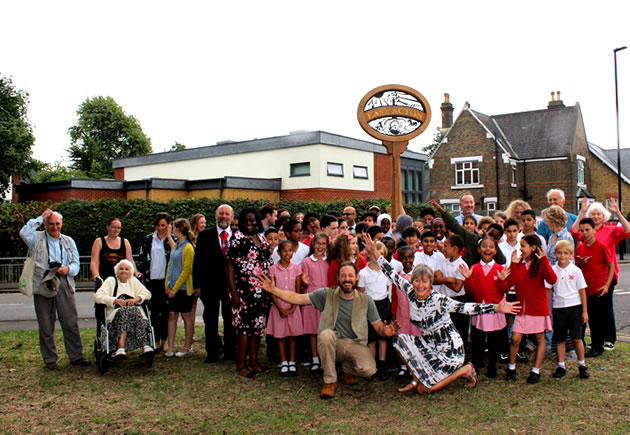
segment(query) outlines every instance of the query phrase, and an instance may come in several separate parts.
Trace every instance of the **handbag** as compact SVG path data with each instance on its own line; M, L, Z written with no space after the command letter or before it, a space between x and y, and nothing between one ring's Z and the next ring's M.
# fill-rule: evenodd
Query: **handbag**
M35 262L33 257L41 241L43 232L38 234L36 245L32 252L30 250L27 257L25 261L21 276L18 282L18 288L20 292L24 295L29 297L33 295L33 275L35 266Z

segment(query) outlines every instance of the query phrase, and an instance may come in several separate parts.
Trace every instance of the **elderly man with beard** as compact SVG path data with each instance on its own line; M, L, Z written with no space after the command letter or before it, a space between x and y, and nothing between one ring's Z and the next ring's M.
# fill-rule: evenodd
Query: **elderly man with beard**
M367 345L369 322L380 336L392 337L399 327L396 321L388 325L381 321L374 301L367 295L355 289L358 279L358 272L352 262L343 262L338 269L339 286L334 288L323 288L307 294L301 294L285 291L274 287L273 282L262 273L258 278L261 288L286 302L297 305L311 305L321 312L320 323L318 331L318 349L324 374L320 398L325 399L334 398L337 382L336 362L341 362L344 375L344 382L349 385L357 384L359 377L370 378L376 371L376 363Z
M196 246L196 251L193 266L193 285L204 305L203 317L205 325L206 348L207 356L204 362L213 363L219 360L222 351L225 359L234 360L236 355L236 337L232 321L231 305L226 276L226 258L229 242L232 237L231 223L234 217L232 206L225 204L218 207L216 211L216 225L206 229L199 233ZM218 330L218 318L220 305L224 328L224 342L222 345Z

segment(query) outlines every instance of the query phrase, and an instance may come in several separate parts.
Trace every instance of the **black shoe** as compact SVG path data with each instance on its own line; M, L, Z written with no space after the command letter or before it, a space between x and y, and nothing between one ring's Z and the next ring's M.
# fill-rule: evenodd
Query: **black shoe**
M590 358L592 358L600 356L603 352L592 349L585 354L585 357Z
M531 371L527 379L527 383L530 384L534 384L538 383L540 378L540 374L534 373L536 372Z
M384 381L389 379L389 375L387 371L387 367L385 361L378 361L378 365L377 376L379 380Z
M486 376L493 379L497 377L497 372L496 367L489 367L486 372Z
M579 372L579 377L582 379L586 379L590 378L590 374L586 366L578 366Z
M83 358L80 359L75 361L72 361L71 364L76 366L87 367L92 366L92 362L83 357Z
M509 355L506 353L502 353L499 355L498 362L503 363L508 363L509 359Z
M58 371L60 370L56 362L49 362L51 363L46 363L44 366L45 369L52 371Z
M558 366L555 372L553 373L552 378L558 379L564 377L566 374L566 369Z
M515 381L516 379L516 372L515 368L514 370L507 369L506 376L506 381Z
M215 363L219 361L220 359L218 355L207 355L204 362L207 363Z
M528 361L527 357L524 351L519 351L521 352L517 352L517 361L523 363Z

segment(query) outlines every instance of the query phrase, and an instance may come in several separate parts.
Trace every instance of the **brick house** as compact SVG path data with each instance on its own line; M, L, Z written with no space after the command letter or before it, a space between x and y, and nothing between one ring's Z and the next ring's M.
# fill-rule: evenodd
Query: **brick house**
M596 145L589 142L589 151L591 166L592 193L598 201L604 203L610 198L618 198L617 153L617 149L603 149ZM622 202L627 203L630 199L630 149L621 149L621 172ZM629 209L625 208L626 212Z
M513 199L525 199L537 213L547 206L545 195L550 188L560 188L566 193L566 211L577 212L578 197L585 196L602 200L608 195L612 195L612 190L606 190L606 194L593 184L601 178L616 178L616 171L600 159L594 159L589 148L579 103L566 107L557 93L557 98L554 92L546 109L541 110L495 115L486 115L472 109L467 102L453 123L453 106L448 100L448 93L442 107L442 140L429 161L431 184L430 197L437 199L447 208L455 211L459 210L459 198L463 192L470 192L476 199L476 213L490 216L497 210L504 210ZM603 150L602 155L609 160Z
M283 136L238 142L228 141L209 146L121 159L113 162L115 180L69 180L49 183L16 185L19 202L35 200L56 202L71 198L83 199L112 198L130 199L139 198L163 201L182 198L259 199L275 202L279 200L317 200L324 201L359 198L389 198L391 194L392 176L392 162L383 145L320 131L302 131ZM428 155L406 150L401 157L403 202L421 202L427 195L428 176L425 166Z

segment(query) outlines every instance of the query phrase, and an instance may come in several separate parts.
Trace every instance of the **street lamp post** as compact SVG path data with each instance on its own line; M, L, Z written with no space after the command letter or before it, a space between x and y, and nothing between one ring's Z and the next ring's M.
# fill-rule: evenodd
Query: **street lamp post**
M618 196L619 208L623 213L622 202L622 189L621 166L620 140L619 129L619 114L618 91L617 64L617 52L622 51L628 47L624 46L617 48L613 49L614 55L615 88L616 104L616 116L617 138L617 158L618 180ZM624 259L625 243L624 241L620 246L620 259Z

